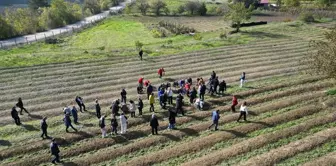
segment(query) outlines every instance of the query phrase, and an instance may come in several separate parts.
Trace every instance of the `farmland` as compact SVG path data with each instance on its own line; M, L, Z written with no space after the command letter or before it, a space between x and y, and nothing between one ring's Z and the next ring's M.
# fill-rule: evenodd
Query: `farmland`
M242 29L242 33L232 35L225 39L219 39L218 34L226 25L215 17L202 20L202 25L196 24L197 20L181 17L175 19L198 30L204 38L200 41L195 40L190 36L172 36L166 39L152 37L145 26L159 20L149 17L136 18L120 16L69 37L63 38L66 42L56 45L38 43L24 47L1 51L2 65L0 69L0 165L20 165L24 166L49 165L51 156L49 150L50 140L40 138L40 121L42 117L48 116L48 134L56 139L60 146L63 165L226 165L316 165L317 161L326 165L335 165L335 141L336 135L335 108L325 102L335 103L335 81L323 75L308 75L304 72L308 67L299 62L307 53L310 40L323 40L323 34L327 29L298 22L278 23ZM186 116L177 116L177 130L168 130L167 110L160 108L157 100L155 104L156 115L159 119L159 135L150 135L149 120L150 116L148 100L144 100L144 115L129 119L127 134L102 138L94 108L94 99L99 99L103 114L107 115L106 125L110 126L111 102L120 97L121 88L127 89L127 99L137 100L136 86L138 78L143 77L150 80L155 87L167 81L184 79L190 77L194 80L199 77L208 78L214 69L220 80L225 79L228 85L228 89L225 95L206 96L205 100L209 108L203 111L196 110L185 97ZM89 111L79 114L79 124L73 125L80 131L65 133L62 108L67 105L72 105L76 95L82 96ZM237 96L240 104L244 101L248 102L249 113L247 122L236 122L239 113L231 113L232 94ZM23 125L19 126L14 125L10 112L18 97L22 98L25 105L31 115L20 115ZM141 62L134 54L134 40L140 40L144 38L145 49L150 50ZM220 113L219 131L208 130L211 120L211 112L218 109ZM248 81L244 87L240 89L238 80L241 72L246 72ZM157 70L163 66L166 72L162 80L157 77ZM169 48L161 47L169 38L174 44ZM89 51L89 55L83 55L85 51ZM108 126L108 133L112 132Z

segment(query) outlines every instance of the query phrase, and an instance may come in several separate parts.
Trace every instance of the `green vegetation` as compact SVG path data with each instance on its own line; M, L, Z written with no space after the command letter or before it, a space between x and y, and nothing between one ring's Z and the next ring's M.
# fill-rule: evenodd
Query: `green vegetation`
M336 95L336 89L331 89L327 91L327 94L330 95Z

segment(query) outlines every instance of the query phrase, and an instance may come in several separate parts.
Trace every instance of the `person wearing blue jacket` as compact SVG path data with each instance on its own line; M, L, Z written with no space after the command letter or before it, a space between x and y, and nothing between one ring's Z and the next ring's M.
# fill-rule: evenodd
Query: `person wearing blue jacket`
M210 129L214 124L215 126L215 130L218 130L218 123L220 118L219 114L219 110L215 110L217 111L213 111L212 114L212 119L213 123L207 128Z
M66 128L66 132L69 132L68 129L70 127L77 132L77 128L76 130L72 125L70 115L68 112L67 114L65 114L63 121L64 121Z
M77 124L78 124L78 112L74 104L73 107L71 111L71 115L72 115L74 119L74 123Z
M165 98L165 91L162 87L161 89L158 93L160 104L162 109L165 109L166 105Z

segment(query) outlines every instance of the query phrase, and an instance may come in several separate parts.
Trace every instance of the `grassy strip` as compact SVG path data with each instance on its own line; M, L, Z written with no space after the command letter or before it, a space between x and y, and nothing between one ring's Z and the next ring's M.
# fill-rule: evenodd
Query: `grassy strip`
M241 164L242 165L247 165L252 166L256 165L260 166L265 165L272 165L282 160L290 157L302 152L304 152L319 146L333 139L336 139L336 127L332 128L330 128L317 133L311 136L309 136L303 139L296 141L284 146L274 149L267 153L251 158L247 161Z
M275 93L263 97L255 98L257 99L246 100L251 104L256 104L260 103L281 97L282 97L306 91L306 89L315 90L317 90L323 87L323 84L318 84L314 89L314 86L304 86L294 89L286 91ZM31 144L29 145L19 147L19 149L11 149L4 151L0 153L0 156L9 156L14 154L18 154L18 153L32 150L31 147L35 150L43 147L37 145L37 144ZM210 116L211 112L198 112L188 117L184 117L178 118L178 121L181 120L181 123L189 122L190 121L194 118L205 118L209 116ZM99 131L98 131L94 128L91 130L88 129L86 133L90 133L91 134L86 134L86 137L80 137L80 135L66 135L66 137L64 137L64 140L73 141L77 141L85 138L88 136L92 135L99 134ZM264 109L258 110L258 112L267 111L271 108L275 108L280 105L278 105L273 105L269 107ZM226 107L218 107L219 110L223 110L227 111L231 110L229 106L224 106ZM138 121L142 121L137 123L141 123L148 122L143 119L135 119ZM293 100L288 103L287 101L287 104L295 103L296 100ZM37 143L39 144L44 143L40 141ZM131 121L130 127L131 125L135 123ZM312 96L307 96L308 99ZM281 105L283 103L278 103ZM316 95L320 95L322 94L318 94Z
M4 68L0 69L1 76L5 77L17 73L28 74L33 75L40 71L49 75L48 71L52 70L55 71L63 70L65 66L66 67L74 66L75 68L79 68L97 66L98 64L103 65L107 64L119 67L118 65L123 66L118 64L121 59L125 63L130 63L127 65L135 65L139 58L134 56L125 58L125 57L114 56L109 58L85 60L78 61L65 63L58 63L46 65L38 65L29 67L11 68ZM295 39L291 39L269 40L263 40L257 41L253 43L243 45L231 46L227 46L216 48L207 49L195 51L190 51L186 53L182 53L156 57L147 57L146 60L151 60L156 59L154 60L160 61L171 58L176 59L177 57L182 58L190 56L198 56L203 55L201 56L212 54L227 52L232 52L244 50L244 49L255 50L261 46L266 46L270 45L270 47L273 42L277 42L279 44L284 44L293 42L294 43L303 41L299 39Z
M332 90L328 90L327 93L329 95L336 95L336 89L330 89Z
M333 141L326 143L320 147L318 147L308 152L297 154L297 155L293 157L280 162L280 163L276 164L279 166L294 165L304 164L303 163L312 161L312 162L311 164L313 165L317 165L322 162L319 161L321 159L322 161L327 160L329 160L323 157L325 157L329 154L327 153L335 152L336 150L336 140L333 140ZM329 163L327 164L320 164L323 165L334 165L336 164L334 161L334 164ZM316 164L312 164L313 163L315 163Z
M133 159L128 162L122 163L119 165L148 165L164 161L170 158L201 150L201 149L209 147L217 143L218 142L227 140L244 135L248 134L248 133L268 127L271 127L281 123L286 122L306 116L317 113L320 109L320 108L313 106L305 107L295 110L279 115L274 116L269 118L267 118L258 122L236 127L231 129L230 131L224 132L218 132L206 137L199 139L168 149L164 149L155 153L143 156ZM207 125L202 127L207 128Z
M250 100L246 100L251 104L256 104L266 102L264 101L275 99L281 97L287 96L291 94L299 93L304 91L307 89L314 90L319 89L323 87L322 84L318 84L314 89L314 86L303 86L297 89L275 93L270 95ZM18 153L32 150L32 148L35 150L43 147L39 146L35 145L37 144L29 144L31 145L22 146L18 149L11 149L4 151L0 153L0 156L10 156L14 154L18 154ZM198 112L189 117L186 117L178 118L178 120L181 120L184 124L186 121L190 121L194 118L199 118L203 117L204 118L210 116L211 112ZM87 137L80 137L80 135L67 135L70 137L65 137L64 140L73 141L78 141L78 140L86 138ZM93 130L89 130L85 133L91 133L89 134L85 134L88 136L92 135L97 134L100 132L95 129L91 129ZM218 107L218 109L227 111L231 110L230 109L229 105L225 107ZM273 105L272 109L273 108L277 106L278 105ZM263 110L266 111L270 109L268 108ZM41 144L41 141L39 141L38 144ZM130 125L132 126L132 122ZM294 99L292 102L295 101Z
M319 158L315 160L308 162L302 165L305 166L317 166L315 165L324 166L329 166L336 165L336 152L331 152L333 153L330 153L325 156Z
M309 120L301 124L288 128L283 129L272 133L261 135L255 137L231 146L229 148L221 149L208 155L206 155L183 164L182 165L186 166L190 166L195 164L200 165L214 165L218 164L222 161L238 155L252 151L252 150L260 148L268 144L270 144L284 138L291 137L302 132L308 131L310 129L317 126L333 122L334 120L333 114L329 114L324 117L320 117Z
M119 153L112 153L116 155L112 155L106 156L103 154L95 155L91 155L92 158L86 160L86 162L90 161L91 163L90 164L99 162L107 160L106 159L106 157L115 157L120 156L120 153L128 153L133 151L139 148L145 148L142 146L137 146L136 144L146 142L145 147L168 141L171 139L175 138L179 140L182 137L186 135L191 135L196 134L200 131L205 130L209 122L205 122L185 129L183 129L180 131L175 131L171 134L165 135L170 137L161 136L165 139L157 140L152 140L155 142L149 141L150 142L144 140L148 140L146 139L136 142L135 145L131 144L124 147L122 149L116 150ZM105 139L98 139L95 141L91 141L80 148L73 149L69 149L69 151L63 151L63 156L72 156L75 154L79 155L79 154L90 151L93 149L96 149L100 147L104 147L109 146L115 144L115 140ZM41 163L41 160L48 161L48 156L44 157L40 156L36 158L30 158L29 161L34 164ZM229 116L223 117L223 121L221 121L221 123L230 121L234 121L237 118L236 115L231 115ZM269 111L269 107L265 107L262 109L263 108L257 109L261 111L259 112L265 111L265 112ZM177 119L179 120L188 119L188 117L184 117ZM178 135L172 136L173 133L175 133ZM149 138L150 141L153 138ZM82 161L78 161L79 164Z
M268 70L267 72L263 72L254 74L250 74L249 78L255 78L266 77L270 75L281 74L291 72L297 68L295 67L291 68L281 69ZM47 116L49 117L55 115L55 113L59 112L59 109L51 109L53 110L48 110L41 112L43 111L41 111L37 113L41 116ZM5 117L0 119L2 120L0 123L1 124L7 124L11 122L12 121L10 117ZM106 100L100 100L103 107L109 105L110 103L110 101L105 99ZM96 98L100 98L102 97L101 93L100 95L92 96L92 101ZM106 93L104 98L109 98L109 93ZM69 103L67 102L62 104L58 107L62 107L65 105ZM24 116L22 120L24 121L26 120ZM35 114L34 112L33 114Z

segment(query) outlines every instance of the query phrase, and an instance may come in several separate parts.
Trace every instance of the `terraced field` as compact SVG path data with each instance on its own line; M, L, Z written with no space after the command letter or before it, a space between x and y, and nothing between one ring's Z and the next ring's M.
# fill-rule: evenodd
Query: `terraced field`
M322 76L312 76L301 73L307 66L300 65L299 61L306 53L310 38L321 39L323 36L311 34L300 38L295 36L278 39L259 40L249 44L224 47L209 50L157 57L147 57L142 63L135 57L120 57L19 68L0 68L0 144L0 165L20 165L24 166L49 165L50 161L49 146L50 140L40 139L39 123L42 116L48 116L49 135L56 138L61 147L61 157L64 165L194 165L296 165L300 164L313 165L317 163L325 165L335 165L335 147L336 129L334 108L323 105L322 102L333 97L326 95L325 90L335 87L334 81ZM195 79L199 77L208 78L214 69L220 79L225 79L229 86L227 94L223 96L206 96L206 101L210 106L209 110L199 111L186 104L187 115L177 118L177 130L167 130L167 110L161 110L156 101L155 110L160 122L159 135L150 135L148 104L145 99L144 116L129 119L129 128L127 134L105 138L101 138L98 122L94 112L94 99L99 99L104 113L108 115L107 125L109 123L111 102L119 97L121 88L126 88L129 100L138 98L136 91L137 79L143 76L155 85L168 81L191 77ZM72 104L76 95L81 95L90 111L79 114L79 125L74 125L80 132L66 133L62 118L62 107ZM238 113L230 112L231 94L238 95L239 103L247 101L249 108L248 122L236 123ZM15 103L18 97L22 97L27 109L31 112L31 116L25 115L21 116L22 126L13 125L10 110ZM215 109L220 110L221 117L219 131L210 131L206 129L211 123L211 112ZM238 80L241 72L246 72L248 81L244 88L238 88ZM165 67L166 73L163 80L158 79L156 72L159 67Z

